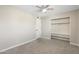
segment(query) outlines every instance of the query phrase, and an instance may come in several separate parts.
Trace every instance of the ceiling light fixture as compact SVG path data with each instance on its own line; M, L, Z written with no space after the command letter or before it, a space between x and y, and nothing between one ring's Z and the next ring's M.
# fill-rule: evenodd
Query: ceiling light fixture
M43 13L47 12L47 9L43 9L42 11Z
M36 11L41 12L46 13L46 12L54 10L52 9L54 8L49 5L37 5L34 7L37 7L39 9Z

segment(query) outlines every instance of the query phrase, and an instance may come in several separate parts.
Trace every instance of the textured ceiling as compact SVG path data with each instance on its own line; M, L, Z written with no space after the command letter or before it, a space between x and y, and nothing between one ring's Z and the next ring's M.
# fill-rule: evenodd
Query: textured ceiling
M36 5L16 5L13 7L16 7L25 11L36 16L41 15L39 16L45 15L54 14L66 12L75 10L79 9L79 6L77 5L51 5L49 6L53 8L53 10L51 11L49 11L46 13L39 12L36 10L40 9L34 6Z

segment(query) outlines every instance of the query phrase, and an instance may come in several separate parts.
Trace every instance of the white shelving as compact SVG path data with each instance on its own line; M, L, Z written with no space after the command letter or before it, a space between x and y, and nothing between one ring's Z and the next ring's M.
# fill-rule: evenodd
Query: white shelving
M57 25L62 24L70 24L70 20L68 18L70 17L65 17L67 18L61 18L57 19L59 18L55 19L52 19L52 25L59 24Z
M52 23L52 25L59 25L66 24L70 24L70 22L64 22L62 23Z
M68 42L69 38L69 35L70 37L69 32L70 21L69 17L66 17L62 18L52 19L51 22L52 29L51 38L62 39L67 39Z

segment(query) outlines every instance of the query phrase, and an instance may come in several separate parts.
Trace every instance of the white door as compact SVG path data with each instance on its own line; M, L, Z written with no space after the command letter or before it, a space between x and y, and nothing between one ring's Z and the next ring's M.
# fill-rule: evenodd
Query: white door
M37 39L41 37L41 19L39 18L37 19L36 20L36 26L35 24L36 28L36 37Z

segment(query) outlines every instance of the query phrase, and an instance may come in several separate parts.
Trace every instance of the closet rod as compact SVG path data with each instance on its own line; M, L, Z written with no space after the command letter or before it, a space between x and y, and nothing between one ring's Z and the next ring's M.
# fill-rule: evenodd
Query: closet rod
M63 17L65 18L61 18L51 19L52 20L60 20L69 18L71 17Z

